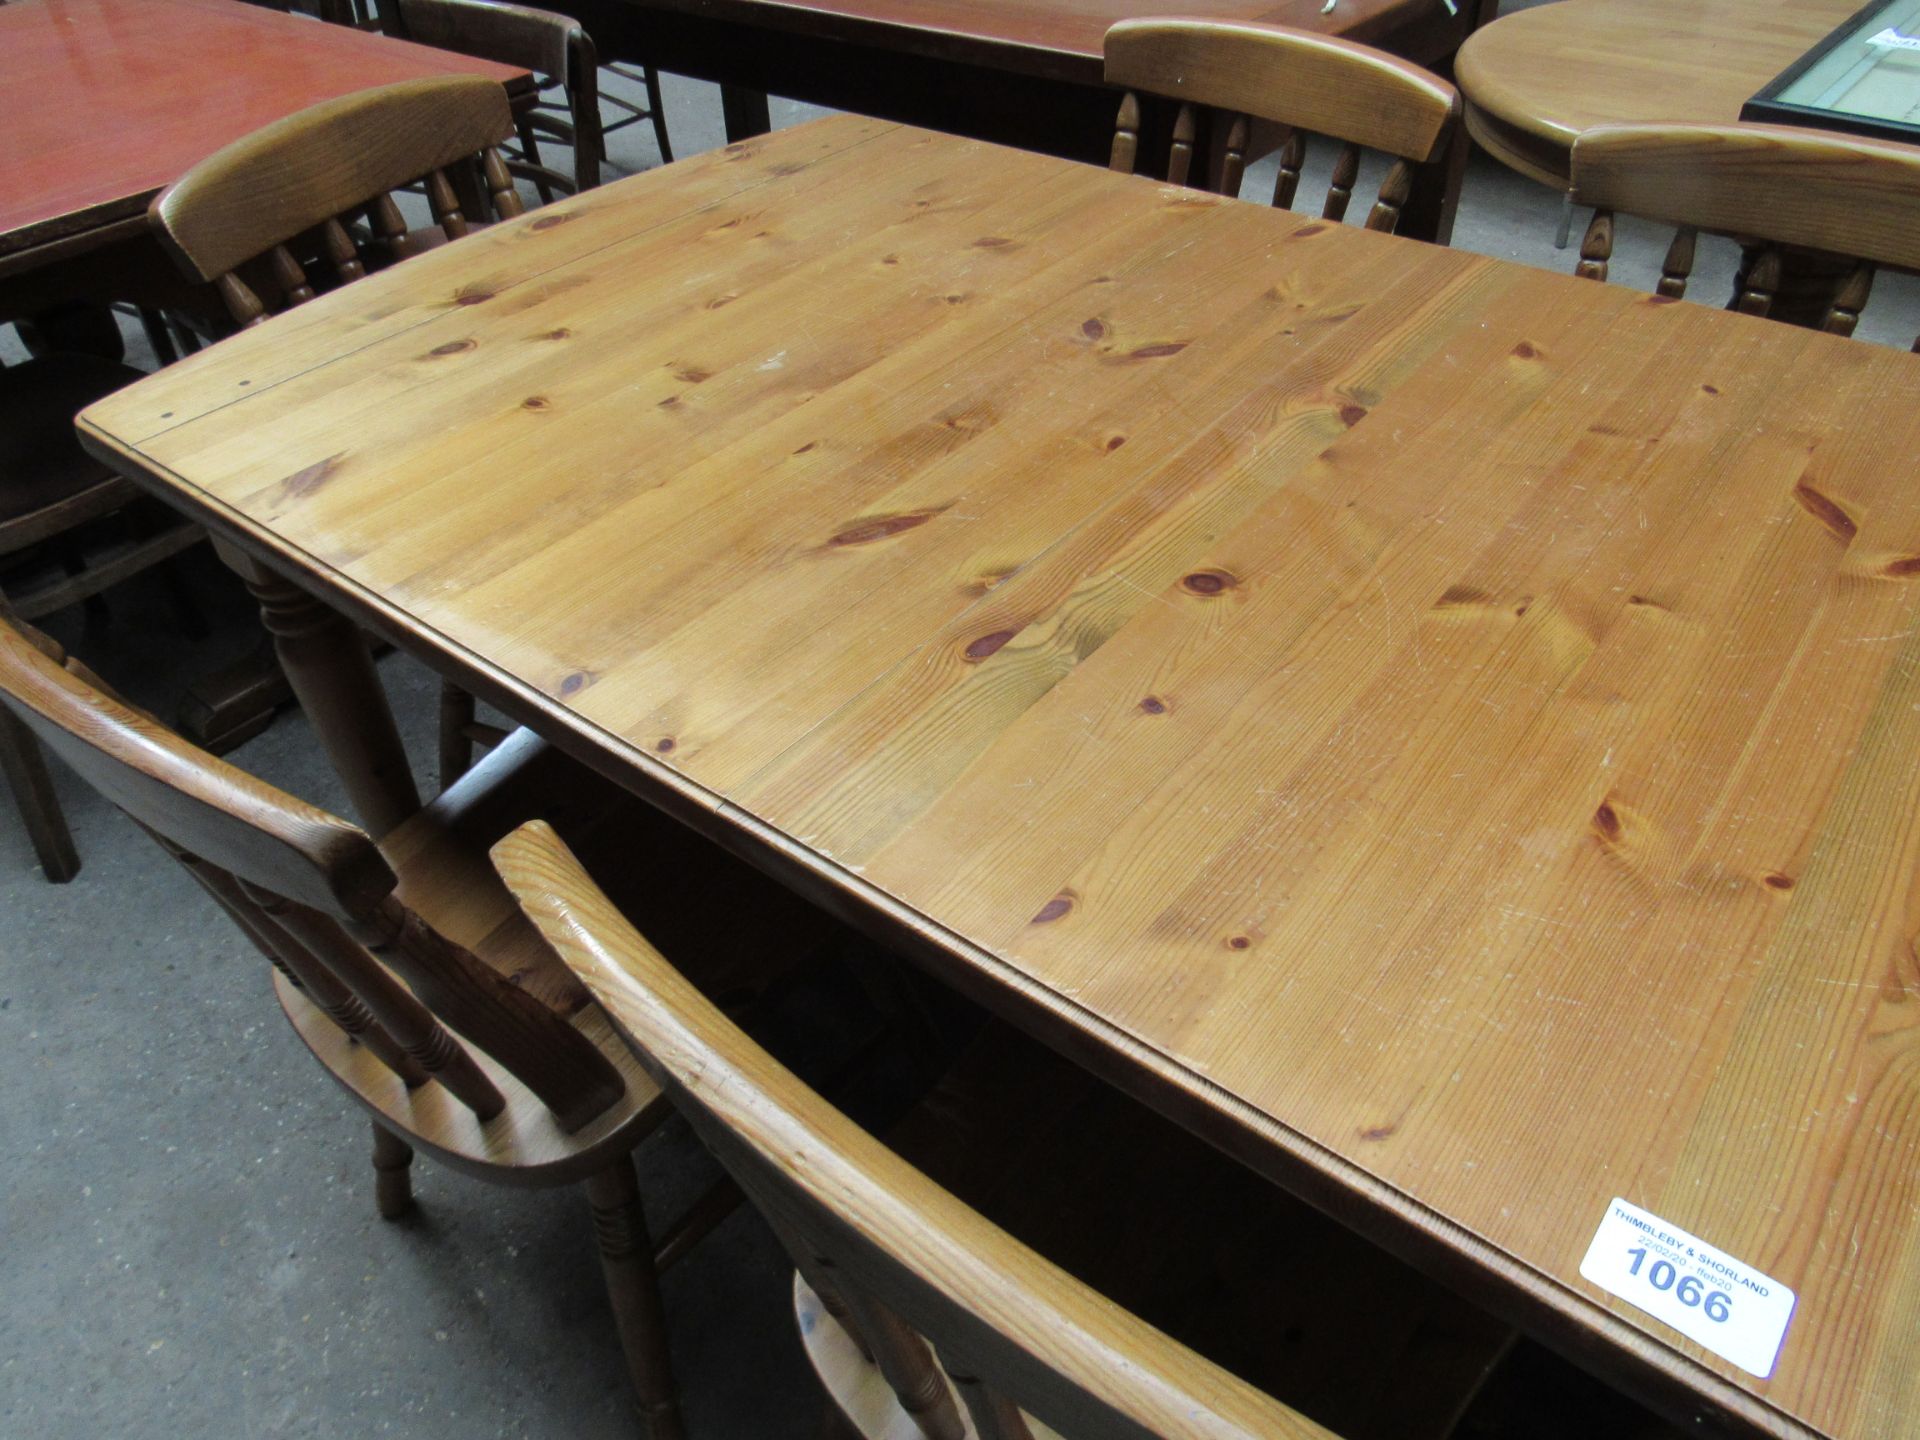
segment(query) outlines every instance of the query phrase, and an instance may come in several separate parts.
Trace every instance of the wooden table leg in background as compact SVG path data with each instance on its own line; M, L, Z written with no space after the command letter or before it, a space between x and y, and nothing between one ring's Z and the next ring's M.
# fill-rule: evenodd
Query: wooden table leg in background
M771 129L768 96L764 92L729 84L720 86L725 137L729 143L769 133Z
M264 565L223 545L220 554L236 570L260 604L262 618L288 682L346 788L355 814L377 840L420 809L420 800L396 726L362 633L352 623Z

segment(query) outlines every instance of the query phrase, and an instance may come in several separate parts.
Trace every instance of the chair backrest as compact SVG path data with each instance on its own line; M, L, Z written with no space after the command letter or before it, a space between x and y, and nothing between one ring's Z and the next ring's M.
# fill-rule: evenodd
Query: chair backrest
M1414 184L1416 168L1443 163L1462 105L1453 86L1413 64L1361 44L1275 25L1176 18L1140 18L1118 22L1104 36L1105 79L1125 88L1111 154L1111 169L1132 174L1139 150L1140 91L1178 100L1167 179L1187 184L1194 162L1197 105L1215 112L1215 133L1224 136L1219 185L1223 193L1238 194L1254 120L1266 120L1285 127L1273 205L1289 209L1298 186L1308 135L1319 134L1339 142L1322 218L1337 221L1345 217L1364 149L1395 157L1365 224L1370 230L1394 231Z
M514 134L510 107L503 86L478 76L442 76L373 88L310 107L240 139L209 156L154 197L149 223L176 262L195 280L214 283L236 324L258 324L273 310L303 302L316 292L306 264L324 260L342 283L362 277L368 268L403 258L430 243L409 229L391 192L422 178L435 224L447 238L458 238L487 215L468 215L450 173L479 159L484 194L475 186L468 205L486 205L503 218L523 211L497 147ZM348 229L364 212L372 239L365 252ZM311 248L297 254L293 244L315 233Z
M1868 298L1877 265L1920 270L1920 150L1896 144L1784 126L1674 124L1597 127L1577 137L1572 152L1572 189L1575 202L1596 208L1581 248L1578 275L1605 280L1612 253L1614 216L1619 211L1679 227L1663 264L1658 293L1675 299L1685 295L1699 231L1730 235L1756 246L1743 272L1736 308L1762 316L1772 309L1783 268L1782 247L1804 248L1855 262L1841 267L1821 328L1836 334L1850 335Z
M603 143L599 109L597 49L577 21L569 16L498 0L400 0L396 8L390 2L390 33L433 47L532 71L542 89L554 84L564 88L571 125L574 173L571 180L533 162L532 157L508 161L509 172L546 180L573 193L599 184L599 160Z
M563 1018L428 925L397 897L395 872L366 833L200 750L122 700L49 638L11 620L0 605L0 704L180 862L273 964L303 989L319 1008L412 1086L435 1078L484 1121L501 1112L505 1099L447 1027L456 1029L526 1084L571 1132L622 1096L625 1082L598 1048Z
M770 1222L809 1283L873 1356L905 1408L933 1440L958 1440L963 1432L952 1392L957 1391L983 1440L1025 1440L1024 1411L1066 1436L1238 1439L1325 1436L1327 1432L1100 1296L990 1223L861 1130L765 1053L668 964L604 897L550 827L533 821L494 846L494 861L523 910L631 1040L642 1063ZM944 1385L928 1349L929 1340L955 1385Z

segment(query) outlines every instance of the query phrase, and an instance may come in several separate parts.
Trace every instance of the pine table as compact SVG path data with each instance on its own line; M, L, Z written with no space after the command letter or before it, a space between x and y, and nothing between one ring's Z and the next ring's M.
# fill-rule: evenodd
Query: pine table
M1920 416L1920 358L877 120L842 118L757 139L593 192L425 255L211 348L85 412L86 443L249 554L304 697L376 829L408 806L355 631L302 591L406 646L582 759L779 873L1235 1154L1667 1410L1772 1434L1911 1435L1920 1412L1920 1046L1915 881L1920 852Z

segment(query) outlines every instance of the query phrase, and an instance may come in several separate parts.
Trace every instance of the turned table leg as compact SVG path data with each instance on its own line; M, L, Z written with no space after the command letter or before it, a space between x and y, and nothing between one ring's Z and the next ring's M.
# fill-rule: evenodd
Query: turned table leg
M263 622L291 687L346 788L357 817L377 840L420 809L420 801L390 708L365 643L357 627L289 581L250 558L222 547L223 558L232 564L260 605Z

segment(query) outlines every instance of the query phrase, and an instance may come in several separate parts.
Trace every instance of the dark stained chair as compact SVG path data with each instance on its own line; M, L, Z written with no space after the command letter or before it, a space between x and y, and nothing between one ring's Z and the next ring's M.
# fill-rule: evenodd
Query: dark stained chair
M141 377L136 369L92 355L56 353L0 368L0 592L15 615L33 620L75 603L92 602L106 589L171 557L202 538L202 531L142 497L136 488L84 453L73 430L73 416L87 404ZM45 876L56 883L72 879L81 864L32 736L6 716L0 716L0 762Z
M491 0L389 0L388 33L442 49L515 66L532 72L540 95L558 94L557 116L544 104L515 116L521 152L507 162L510 173L532 182L545 202L557 193L570 194L598 185L600 164L605 154L597 79L599 62L592 42L576 21L559 13ZM544 164L538 141L542 134L573 149L573 173L565 176Z
M1179 18L1140 18L1119 22L1105 34L1105 80L1127 91L1119 109L1110 168L1133 174L1139 154L1142 93L1178 101L1166 178L1174 184L1198 183L1217 171L1220 192L1238 195L1257 121L1280 126L1281 165L1271 203L1289 209L1294 200L1310 134L1338 142L1322 218L1344 219L1365 149L1394 157L1365 223L1369 229L1393 232L1417 187L1437 188L1442 219L1435 238L1446 241L1461 174L1460 97L1451 85L1410 62L1353 42L1272 25ZM1208 111L1222 151L1215 166L1195 155L1198 111Z

